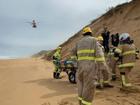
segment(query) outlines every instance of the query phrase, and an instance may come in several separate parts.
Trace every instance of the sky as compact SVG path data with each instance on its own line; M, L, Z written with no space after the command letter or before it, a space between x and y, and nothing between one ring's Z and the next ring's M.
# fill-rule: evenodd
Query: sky
M108 10L108 8L131 0L0 0L0 58L26 57L36 53L42 50L48 50L53 49L67 40L77 32L83 27L88 24L93 20L100 16ZM36 20L38 28L32 28L32 26L27 22L32 22L33 19Z

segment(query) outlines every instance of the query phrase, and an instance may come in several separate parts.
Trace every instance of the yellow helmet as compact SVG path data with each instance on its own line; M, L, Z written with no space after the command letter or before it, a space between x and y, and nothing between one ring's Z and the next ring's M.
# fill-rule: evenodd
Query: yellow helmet
M92 31L90 27L85 27L83 30L83 34L87 33L89 33L87 32L92 33Z
M98 36L96 39L99 41L103 41L103 37L102 36Z

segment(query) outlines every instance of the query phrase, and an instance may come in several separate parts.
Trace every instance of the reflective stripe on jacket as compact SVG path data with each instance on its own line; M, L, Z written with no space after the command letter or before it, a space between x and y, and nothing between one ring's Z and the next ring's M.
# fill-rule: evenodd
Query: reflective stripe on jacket
M78 66L78 72L83 72L81 71L89 72L93 73L92 77L88 77L91 78L93 79L95 77L97 80L97 66L99 63L103 64L101 63L105 61L105 60L103 51L101 47L99 46L101 46L95 38L90 36L84 36L80 41L76 43L76 44L72 50L72 54L71 55L73 56L77 56Z
M78 61L87 60L94 60L98 62L106 61L105 60L105 59L103 55L98 57L95 57L94 53L95 55L95 50L93 49L85 49L83 50L79 50L77 51Z
M135 45L133 44L123 44L125 45L121 45L116 49L120 49L118 51L120 50L121 51L120 55L122 56L122 64L119 65L119 68L132 67L134 66L136 60L135 56L136 52L135 49Z
M121 64L120 63L119 68L128 67L133 67L135 63L124 63L126 64Z
M132 51L126 51L121 55L125 55L136 54L136 51L134 50L130 50Z

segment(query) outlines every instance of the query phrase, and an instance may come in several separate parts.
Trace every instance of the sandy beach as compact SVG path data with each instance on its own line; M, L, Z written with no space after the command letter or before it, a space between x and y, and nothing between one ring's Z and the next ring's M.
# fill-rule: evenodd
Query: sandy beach
M22 59L4 60L0 60L0 105L78 105L77 96L77 91L76 84L70 84L65 73L62 73L63 77L61 80L54 80L52 77L53 68L53 64L50 62L34 58L35 59ZM114 82L115 88L111 89L105 89L101 91L97 90L95 101L94 100L93 105L140 105L140 93L124 93L120 92L119 87L119 82ZM138 84L140 79L140 75L139 68L138 69L139 61L136 65L136 66L132 72L132 81L136 84Z

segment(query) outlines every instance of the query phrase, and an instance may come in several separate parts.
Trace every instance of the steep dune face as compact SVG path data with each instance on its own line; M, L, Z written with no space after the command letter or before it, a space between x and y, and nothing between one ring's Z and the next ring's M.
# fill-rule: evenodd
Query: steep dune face
M103 30L103 26L106 25L110 31L112 33L110 34L117 33L121 33L125 32L130 33L135 42L136 46L139 48L140 48L139 43L140 45L139 39L140 41L140 35L139 37L140 29L140 0L133 0L132 2L123 4L118 6L115 8L113 8L99 18L93 21L92 23L87 26L90 26L92 29L94 37L95 36L99 35L102 31ZM70 53L70 49L74 46L76 42L82 38L81 30L72 37L60 46L62 46L63 47L62 52L63 58L66 58Z

